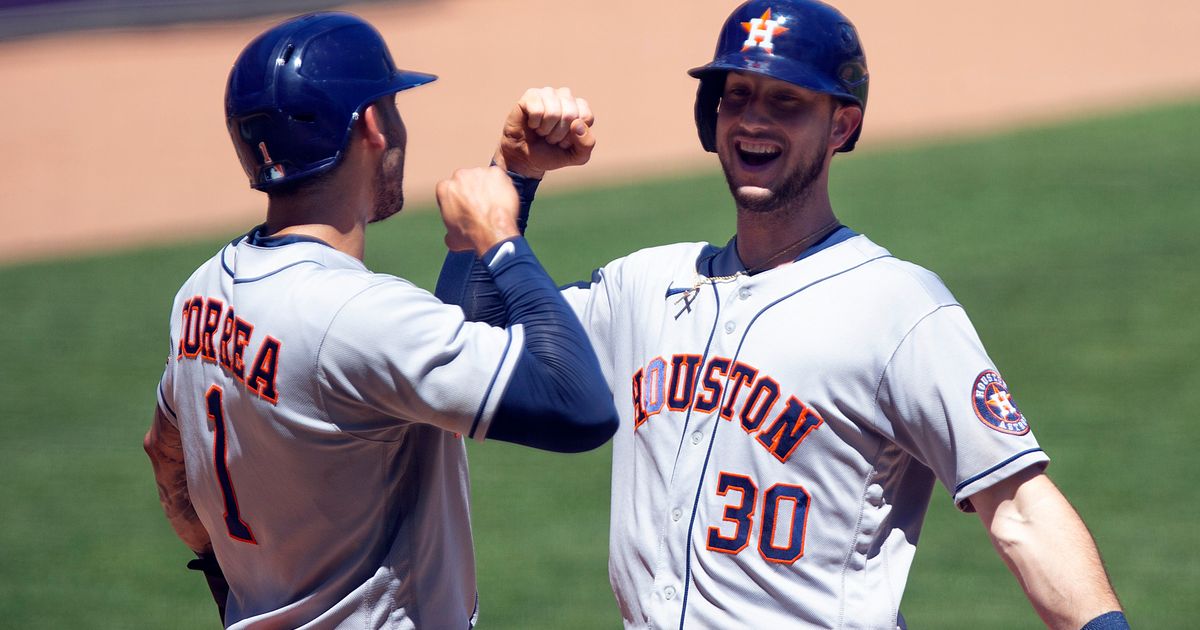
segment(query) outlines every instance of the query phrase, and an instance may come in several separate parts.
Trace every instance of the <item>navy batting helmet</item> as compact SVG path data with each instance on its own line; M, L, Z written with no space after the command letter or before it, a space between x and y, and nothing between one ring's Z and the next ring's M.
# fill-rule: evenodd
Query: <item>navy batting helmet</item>
M238 57L229 75L225 103L227 125L237 152L252 187L262 191L331 169L340 161L354 123L365 106L378 98L436 80L434 75L397 69L382 37L369 23L349 13L324 12L306 15L278 24L252 41Z
M849 20L833 7L815 0L749 0L734 10L723 26L712 63L689 70L689 75L700 79L695 106L695 116L701 143L707 151L715 152L717 110L724 87L724 75L731 70L756 73L784 81L815 92L829 94L842 101L856 104L865 110L868 87L868 75L865 56L855 28ZM839 151L852 151L861 131L860 125Z

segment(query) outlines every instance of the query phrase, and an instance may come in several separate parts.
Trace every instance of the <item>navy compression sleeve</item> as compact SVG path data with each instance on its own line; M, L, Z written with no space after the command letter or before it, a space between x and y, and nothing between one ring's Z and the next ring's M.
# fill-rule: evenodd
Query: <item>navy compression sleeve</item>
M612 436L618 425L617 413L596 357L580 323L536 258L523 237L518 237L501 243L485 254L482 261L503 300L510 325L520 324L524 327L525 343L507 388L501 398L487 434L490 438L558 452L577 452L599 447Z
M444 302L462 307L469 320L483 322L501 327L508 325L507 310L503 299L492 280L492 275L472 251L448 252L435 288L435 295ZM519 206L517 225L521 235L525 233L531 208L540 180L526 177L511 171L507 172L518 194Z
M492 279L492 275L472 251L450 252L446 255L435 289L435 296L445 303L457 305L461 307L469 321L483 322L496 327L508 326L508 313L503 298Z

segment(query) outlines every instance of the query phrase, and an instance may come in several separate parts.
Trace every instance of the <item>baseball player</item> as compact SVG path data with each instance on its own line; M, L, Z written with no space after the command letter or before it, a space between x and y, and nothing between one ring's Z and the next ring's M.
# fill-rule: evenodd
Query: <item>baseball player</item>
M947 488L960 510L977 512L996 547L1048 627L1126 628L1125 620L1085 525L1042 471L1048 462L1002 376L986 353L966 314L935 274L902 260L837 220L826 188L832 155L853 150L861 131L869 79L856 28L838 10L814 0L752 0L736 8L721 29L713 61L689 72L700 81L694 113L702 146L718 155L737 209L737 233L727 244L683 243L638 251L600 268L589 281L562 290L593 341L622 420L613 448L609 576L626 626L633 628L904 628L898 608L935 481ZM450 254L437 292L465 305L469 316L492 316L485 273L466 279L471 256ZM540 166L511 134L504 134L498 160L511 172L527 208Z
M460 171L436 188L449 240L481 256L511 319L507 329L464 321L463 312L398 277L373 273L362 264L365 225L399 211L406 135L393 95L434 80L435 76L397 69L378 31L349 13L317 13L285 22L257 37L239 56L230 75L225 103L229 131L252 186L270 195L266 222L230 243L192 273L173 301L168 362L160 383L155 419L145 441L168 518L183 541L200 556L190 566L206 571L224 623L235 628L469 628L477 613L464 438L497 439L561 452L588 450L606 442L617 427L617 416L585 332L516 229L517 196L500 168ZM558 152L579 163L587 160L593 140L587 124L573 118Z

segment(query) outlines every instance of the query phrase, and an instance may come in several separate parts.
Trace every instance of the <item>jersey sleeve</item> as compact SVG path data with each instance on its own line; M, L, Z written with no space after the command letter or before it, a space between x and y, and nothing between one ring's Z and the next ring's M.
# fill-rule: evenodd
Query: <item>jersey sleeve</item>
M174 384L174 368L178 359L176 347L178 342L173 332L179 330L181 318L180 309L180 302L178 295L174 301L172 315L168 319L169 323L168 336L168 350L164 369L157 388L156 397L157 405L171 424L177 425L177 419Z
M157 393L157 406L172 425L178 426L173 397L166 392L171 391L171 371L168 366L159 382Z
M503 329L465 320L461 308L444 304L429 293L403 281L394 279L372 285L349 300L331 321L317 354L317 376L330 417L337 423L340 409L365 406L377 412L373 420L357 419L341 428L351 432L383 429L379 424L397 420L426 423L482 440L524 343L521 325ZM362 414L344 414L348 419Z
M1045 467L1049 459L1039 446L1002 377L986 353L964 310L958 305L943 305L921 319L901 342L888 363L879 386L877 401L892 426L897 443L932 469L942 484L950 490L959 509L973 511L969 497L1031 466Z

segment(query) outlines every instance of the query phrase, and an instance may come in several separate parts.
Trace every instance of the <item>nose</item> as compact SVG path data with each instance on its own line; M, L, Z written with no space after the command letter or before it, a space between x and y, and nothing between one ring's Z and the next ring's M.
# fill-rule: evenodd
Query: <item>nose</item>
M762 95L756 94L750 98L742 109L741 115L739 119L740 126L749 131L756 130L767 127L771 119L766 100Z

